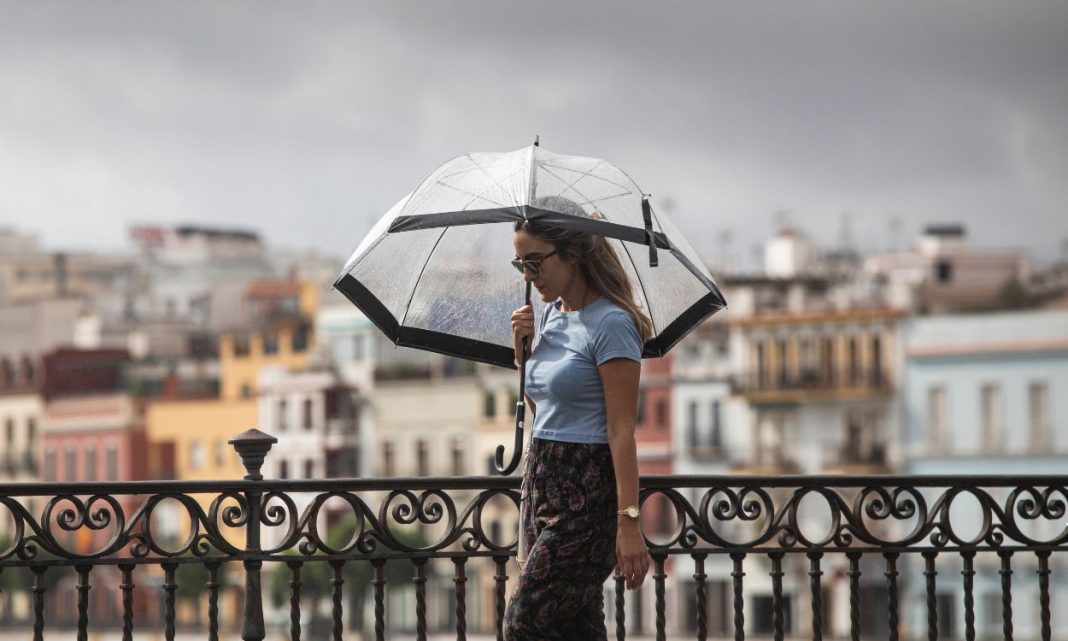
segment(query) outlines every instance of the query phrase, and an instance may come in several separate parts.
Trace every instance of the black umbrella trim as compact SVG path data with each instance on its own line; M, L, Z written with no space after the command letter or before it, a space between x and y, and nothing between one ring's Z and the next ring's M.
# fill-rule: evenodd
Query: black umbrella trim
M515 222L521 220L536 220L561 227L583 231L647 246L649 241L646 230L616 223L566 214L531 206L483 209L405 216L397 216L389 226L389 233L444 227L506 222ZM668 237L661 232L651 232L658 248L672 250Z
M514 351L510 348L486 342L418 328L400 326L395 318L379 300L351 274L346 274L335 283L335 287L358 308L393 342L399 346L411 347L514 369Z
M513 349L499 345L423 329L408 327L399 327L396 320L388 310L372 293L350 274L346 274L334 284L353 304L363 311L374 324L395 344L473 360L515 370ZM647 341L643 348L642 358L658 358L664 355L691 330L717 311L725 307L723 300L716 290L703 297L684 312L659 335Z
M693 264L683 253L673 246L663 232L652 231L605 221L565 214L530 206L521 206L512 208L495 208L397 217L390 225L388 233L401 232L423 229L491 223L512 222L525 219L542 221L550 224L592 233L642 245L647 245L651 234L657 247L668 250L709 290L718 293L718 287ZM724 306L722 295L719 295L720 305Z
M662 357L682 338L716 312L726 307L722 297L718 291L712 291L700 299L681 314L657 336L647 341L644 347L642 357L647 358Z

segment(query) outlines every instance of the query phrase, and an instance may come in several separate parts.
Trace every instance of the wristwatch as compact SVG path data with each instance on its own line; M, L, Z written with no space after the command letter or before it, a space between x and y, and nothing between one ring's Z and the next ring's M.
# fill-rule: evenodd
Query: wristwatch
M623 509L617 511L617 515L621 516L625 516L633 520L637 520L640 514L640 509L636 506L630 506Z

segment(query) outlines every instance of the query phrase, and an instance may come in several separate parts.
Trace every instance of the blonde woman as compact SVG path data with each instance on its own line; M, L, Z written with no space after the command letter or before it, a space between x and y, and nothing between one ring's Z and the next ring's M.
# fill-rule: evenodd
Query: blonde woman
M606 640L602 585L617 567L631 590L643 583L650 561L638 517L638 480L635 427L642 346L651 334L651 322L635 304L629 281L617 254L603 237L523 220L514 228L515 265L548 305L538 323L539 341L527 361L526 398L535 415L522 484L521 523L528 546L527 557L505 615L505 638L510 641L570 639ZM531 306L523 306L512 313L511 324L517 360L522 338L535 335L535 317ZM581 208L564 198L555 198L541 206L561 210Z

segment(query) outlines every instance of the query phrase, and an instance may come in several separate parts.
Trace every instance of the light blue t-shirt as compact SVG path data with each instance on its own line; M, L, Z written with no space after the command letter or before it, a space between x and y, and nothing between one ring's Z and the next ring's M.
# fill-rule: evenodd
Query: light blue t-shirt
M608 443L603 386L597 366L615 358L625 358L640 362L643 344L634 320L626 311L603 296L581 309L571 312L561 312L559 299L548 307L539 339L527 363L526 392L536 406L533 434L535 438L576 443Z

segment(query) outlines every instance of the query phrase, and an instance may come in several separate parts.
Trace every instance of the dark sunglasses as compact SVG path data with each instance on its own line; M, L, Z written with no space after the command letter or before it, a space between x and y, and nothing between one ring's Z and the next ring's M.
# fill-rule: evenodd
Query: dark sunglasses
M515 259L511 261L513 267L523 275L527 269L535 275L541 275L541 262L557 253L555 250L540 258L534 259Z

